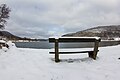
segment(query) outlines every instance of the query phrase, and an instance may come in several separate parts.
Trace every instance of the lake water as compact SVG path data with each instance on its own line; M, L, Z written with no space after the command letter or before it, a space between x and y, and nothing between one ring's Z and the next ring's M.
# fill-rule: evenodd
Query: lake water
M54 43L49 43L49 41L41 41L39 42L14 42L17 47L20 48L30 48L43 49L49 49L54 47ZM94 46L94 43L89 43L91 42L86 43L82 42L83 43L60 43L59 47L60 45L60 48L89 48ZM107 46L111 46L120 44L120 41L104 41L100 42L100 44L101 47Z

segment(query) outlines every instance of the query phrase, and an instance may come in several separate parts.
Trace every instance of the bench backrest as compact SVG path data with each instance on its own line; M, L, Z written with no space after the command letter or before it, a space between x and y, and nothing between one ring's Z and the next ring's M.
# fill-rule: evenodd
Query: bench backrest
M63 42L61 43L66 42L92 42L99 41L100 43L101 39L98 37L63 37L59 38L55 39L57 38L49 38L49 42L52 43L56 41L57 39L58 41L59 42Z

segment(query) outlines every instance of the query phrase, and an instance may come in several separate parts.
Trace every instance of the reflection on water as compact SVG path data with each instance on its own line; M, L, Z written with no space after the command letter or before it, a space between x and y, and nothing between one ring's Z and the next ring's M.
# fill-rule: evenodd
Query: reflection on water
M49 41L42 41L38 42L14 42L18 48L31 48L44 49L49 49L54 47L54 43L49 43ZM59 44L60 48L89 48L94 46L94 43L86 42L88 43L81 42L83 43L61 43ZM100 42L100 44L101 47L107 46L111 46L120 44L120 41L104 41Z

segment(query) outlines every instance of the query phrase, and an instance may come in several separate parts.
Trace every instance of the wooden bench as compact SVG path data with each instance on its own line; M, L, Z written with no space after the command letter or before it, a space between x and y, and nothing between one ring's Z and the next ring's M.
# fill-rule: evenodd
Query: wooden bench
M55 43L55 47L53 48L55 48L55 52L48 52L51 54L55 54L55 62L59 62L60 61L59 56L59 54L64 54L77 53L88 53L88 55L89 57L94 59L95 61L96 59L97 53L99 50L98 51L99 43L101 40L99 37L61 37L59 38L49 38L49 43ZM94 48L92 51L88 51L74 52L59 52L59 43L71 43L72 42L94 42Z

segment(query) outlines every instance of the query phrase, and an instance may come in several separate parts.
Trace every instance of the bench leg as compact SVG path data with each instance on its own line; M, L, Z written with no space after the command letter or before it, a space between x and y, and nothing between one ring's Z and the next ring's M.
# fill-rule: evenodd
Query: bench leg
M55 42L55 62L59 62L60 61L59 58L59 48L58 39L56 39Z
M98 49L99 45L99 41L97 39L95 42L93 55L93 59L96 60Z
M93 58L93 51L89 52L88 51L88 56L91 58Z

